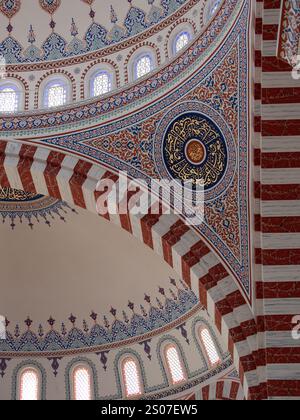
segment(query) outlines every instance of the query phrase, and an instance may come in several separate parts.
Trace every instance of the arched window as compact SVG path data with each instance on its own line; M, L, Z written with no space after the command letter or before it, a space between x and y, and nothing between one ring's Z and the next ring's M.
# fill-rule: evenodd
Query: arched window
M187 378L186 377L185 369L184 369L182 361L177 348L174 344L169 344L165 349L165 356L168 368L169 376L172 383L174 385L184 382Z
M18 87L11 83L5 83L1 85L0 86L0 112L3 113L13 113L18 111L19 110L20 100L20 92L18 91Z
M45 87L44 94L44 107L47 108L57 107L62 106L66 104L68 99L68 85L66 81L61 79L54 79L47 83Z
M90 96L93 97L99 96L107 93L111 91L112 89L112 75L105 71L99 71L93 75L91 79L90 90Z
M221 0L213 0L211 3L210 8L208 14L208 20L212 18L216 13L221 3Z
M39 375L35 368L28 367L21 372L20 379L19 399L22 400L39 400L40 388L40 384Z
M191 38L190 34L186 31L182 32L180 32L176 37L174 41L174 54L176 54L186 46L189 42Z
M82 401L91 400L92 398L92 390L91 375L90 371L86 366L82 365L77 365L73 371L73 399L76 400Z
M216 365L220 362L220 357L217 349L215 344L209 331L207 327L201 327L200 330L200 338L202 345L204 349L210 365L212 367Z
M139 397L142 393L142 386L140 376L139 367L137 362L133 357L128 357L122 361L122 376L124 385L125 393L127 398Z
M146 55L139 56L135 62L134 71L135 80L136 79L138 79L144 76L152 71L153 67L153 62L152 57L148 54L144 54Z

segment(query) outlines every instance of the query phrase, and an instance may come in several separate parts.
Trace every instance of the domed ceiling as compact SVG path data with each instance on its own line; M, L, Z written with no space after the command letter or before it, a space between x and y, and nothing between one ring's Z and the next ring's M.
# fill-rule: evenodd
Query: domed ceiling
M48 61L85 53L89 51L96 50L115 43L137 34L156 24L171 14L183 5L188 0L54 0L0 0L0 53L4 55L8 63L21 62L31 62L44 60Z
M103 219L84 210L76 209L76 213L69 211L64 224L58 220L52 221L51 230L47 223L41 223L31 229L24 223L15 225L13 232L8 224L0 224L0 252L2 264L0 303L0 314L7 318L8 340L0 342L0 351L43 351L46 346L59 350L121 341L165 327L181 318L198 306L197 298L181 281L171 268L144 245L126 232ZM14 192L14 200L17 194L23 199L26 193ZM54 338L47 335L52 329L57 332ZM82 333L85 339L78 343L78 336ZM26 195L27 204L33 198ZM77 332L74 337L74 326Z

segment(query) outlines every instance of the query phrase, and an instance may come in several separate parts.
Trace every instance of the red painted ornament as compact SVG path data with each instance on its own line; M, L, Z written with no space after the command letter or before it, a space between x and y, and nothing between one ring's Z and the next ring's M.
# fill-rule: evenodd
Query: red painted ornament
M21 5L21 0L0 0L0 12L10 19L16 14L17 14L20 9Z
M39 0L39 3L42 8L48 13L52 15L53 14L54 14L61 4L61 0Z

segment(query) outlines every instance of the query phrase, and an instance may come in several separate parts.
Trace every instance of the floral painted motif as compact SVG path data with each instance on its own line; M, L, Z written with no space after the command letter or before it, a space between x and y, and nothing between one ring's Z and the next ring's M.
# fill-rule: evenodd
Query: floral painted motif
M117 133L112 133L104 138L96 139L91 142L91 146L106 153L113 153L125 162L129 162L138 169L149 174L151 176L156 177L157 175L151 155L153 137L156 127L157 118L152 118L140 124L133 126L126 130L123 130Z
M15 41L18 45L17 53L13 55L13 50L8 45L7 38L0 42L0 52L5 58L7 63L11 64L18 63L25 63L55 60L70 57L77 55L84 54L110 46L125 39L136 35L158 23L179 9L187 0L172 0L172 2L165 2L164 8L160 7L152 6L148 12L130 5L129 10L124 20L123 24L117 25L118 18L114 9L112 9L110 19L113 24L112 30L110 30L102 26L95 21L95 12L91 10L92 23L87 29L83 39L77 38L78 32L74 31L74 20L70 17L71 25L70 35L74 38L69 42L65 41L63 37L58 33L51 33L44 41L40 47L35 44L35 38L31 38L34 30L34 21L30 26L28 37L28 41L32 47L26 48L17 41ZM21 5L21 0L0 0L0 11L9 18L13 17L19 10ZM41 7L52 16L59 8L61 4L61 0L38 0ZM81 0L85 3L92 7L94 0ZM53 32L56 24L51 18L50 26ZM196 3L196 0L189 0L191 7Z
M4 14L7 18L11 19L15 14L17 14L20 9L21 5L21 0L0 0L0 12Z
M278 56L282 59L288 62L291 66L295 66L297 63L297 56L299 55L300 47L300 5L299 1L295 0L283 0L282 5L282 17L281 24L279 32L279 39Z
M91 6L94 2L94 0L82 0L83 2Z
M153 300L149 296L145 295L145 306L129 302L127 310L122 311L119 319L117 310L111 307L110 316L104 316L102 323L98 320L99 316L93 310L90 316L93 323L91 327L84 319L82 328L77 327L77 318L72 313L68 320L72 327L68 330L65 323L61 324L60 330L55 330L56 320L50 317L48 321L48 331L44 332L44 327L40 324L35 332L32 330L33 322L29 317L24 321L27 331L22 333L19 325L15 325L14 332L10 331L10 323L7 319L6 340L0 341L0 353L49 352L53 352L103 346L110 345L148 334L162 328L166 328L173 323L182 324L182 318L188 316L193 309L199 311L198 299L193 292L182 283L182 288L170 289L168 292L160 288L160 296ZM175 280L171 279L171 285L176 285ZM150 307L147 310L146 305Z
M39 3L42 8L47 12L52 15L58 9L61 4L61 0L39 0Z

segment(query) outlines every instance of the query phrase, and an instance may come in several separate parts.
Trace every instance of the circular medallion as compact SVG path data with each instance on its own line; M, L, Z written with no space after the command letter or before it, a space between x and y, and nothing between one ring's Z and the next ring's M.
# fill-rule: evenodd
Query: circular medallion
M190 163L195 165L199 165L203 163L206 157L206 150L205 146L200 140L196 139L190 139L192 140L188 141L185 147L185 154L186 158Z
M202 181L205 189L208 190L214 187L222 178L225 172L227 165L227 148L221 132L217 126L208 118L202 114L191 112L179 116L168 126L164 140L164 162L172 178L177 179L184 182L191 181L194 186L198 181Z
M159 124L156 134L155 151L155 160L158 171L163 179L169 180L174 179L182 183L189 182L194 188L200 181L204 186L206 201L217 197L224 192L230 184L235 171L236 163L236 150L232 135L226 123L218 113L206 105L198 102L186 102L177 106L167 113Z

